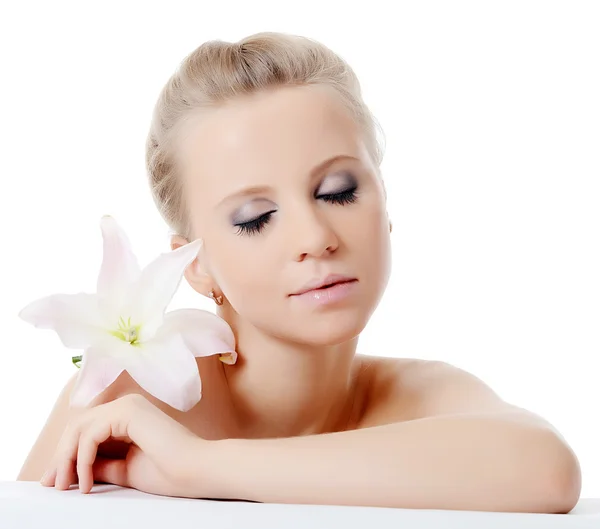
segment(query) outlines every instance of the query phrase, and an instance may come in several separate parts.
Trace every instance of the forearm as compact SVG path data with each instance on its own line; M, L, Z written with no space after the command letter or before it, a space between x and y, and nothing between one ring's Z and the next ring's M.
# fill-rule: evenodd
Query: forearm
M300 437L255 440L233 439L212 442L212 449L201 458L195 471L198 480L210 480L214 490L214 497L242 499L264 502L377 506L411 508L525 512L559 512L568 508L569 498L562 499L562 491L568 491L573 478L571 451L550 431L516 421L486 416L457 415L429 418L351 431Z

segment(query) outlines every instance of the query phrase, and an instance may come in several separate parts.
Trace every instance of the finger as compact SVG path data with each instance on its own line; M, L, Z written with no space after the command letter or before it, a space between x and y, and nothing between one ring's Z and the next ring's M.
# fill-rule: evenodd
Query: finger
M71 484L76 483L76 473L74 468L75 462L71 459L61 459L57 467L57 471L55 483L55 488L62 490L66 490L70 488Z
M128 464L127 460L123 459L113 459L97 458L93 466L93 470L94 480L119 486L132 488L132 485L129 479Z
M112 432L111 423L106 419L99 417L96 422L91 423L82 433L79 438L77 457L77 474L79 478L79 487L82 493L89 493L92 489L94 480L93 469L93 464L96 458L99 445L111 437Z
M62 490L68 489L72 483L77 482L77 474L75 466L76 461L80 435L82 430L86 428L91 422L94 417L91 412L79 417L70 423L64 431L59 442L53 459L56 472L55 487Z
M57 475L57 470L54 466L50 466L48 470L44 474L40 480L40 482L43 486L50 487L55 487L55 482Z

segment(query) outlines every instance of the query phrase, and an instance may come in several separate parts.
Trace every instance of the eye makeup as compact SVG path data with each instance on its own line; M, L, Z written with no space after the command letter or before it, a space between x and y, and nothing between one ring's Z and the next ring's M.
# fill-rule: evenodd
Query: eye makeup
M333 205L349 205L355 203L358 197L357 191L358 187L356 179L348 173L349 178L344 179L346 185L342 187L340 191L319 194L315 194L315 198L324 201ZM272 209L264 213L248 220L239 220L234 217L232 220L234 227L238 228L236 232L237 235L254 235L260 233L269 222L272 216L277 210ZM236 215L237 218L242 215Z

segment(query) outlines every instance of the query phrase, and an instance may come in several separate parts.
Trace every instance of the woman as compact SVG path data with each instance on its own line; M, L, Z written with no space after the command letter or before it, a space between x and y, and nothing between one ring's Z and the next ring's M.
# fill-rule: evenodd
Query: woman
M192 289L215 300L217 313L234 331L239 359L233 366L212 357L197 358L203 384L203 398L190 412L181 413L150 396L124 372L86 411L68 410L68 396L76 378L68 383L17 479L38 479L43 469L49 471L41 483L63 489L78 481L82 492L90 492L94 479L164 495L277 502L550 513L568 512L578 501L582 479L577 459L561 435L541 417L503 401L477 377L443 362L356 355L357 338L383 295L390 272L390 222L386 210L386 195L380 172L382 153L377 141L375 121L361 98L359 83L349 65L323 45L303 37L263 32L234 43L209 41L188 55L162 91L156 104L147 143L147 164L154 200L173 232L172 250L199 237L205 242L201 253L184 274Z

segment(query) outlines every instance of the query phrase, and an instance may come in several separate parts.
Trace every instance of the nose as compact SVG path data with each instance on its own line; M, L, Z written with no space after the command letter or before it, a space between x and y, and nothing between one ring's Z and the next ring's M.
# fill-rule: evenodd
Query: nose
M312 210L301 215L297 215L294 220L294 225L295 229L291 235L297 261L301 261L309 257L320 257L332 253L337 249L339 244L337 236L333 228L325 215L321 212Z

